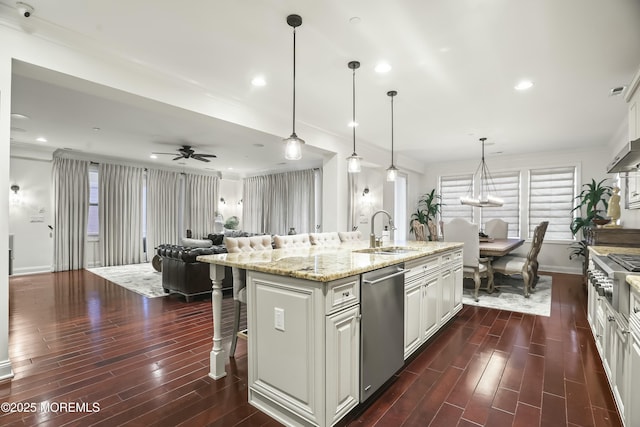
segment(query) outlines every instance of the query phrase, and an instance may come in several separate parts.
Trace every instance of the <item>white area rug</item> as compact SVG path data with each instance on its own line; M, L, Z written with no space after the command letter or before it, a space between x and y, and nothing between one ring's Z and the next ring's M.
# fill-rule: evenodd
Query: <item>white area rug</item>
M474 287L472 279L464 279L463 304L479 306L496 309L512 311L550 317L551 293L552 276L541 276L535 288L531 293L529 298L525 298L523 294L523 280L518 276L500 276L496 275L496 285L499 286L491 295L481 289L479 292L479 302L475 302L473 298Z
M108 280L118 285L149 298L162 297L167 295L162 288L162 273L155 270L150 263L137 264L107 267L91 268L87 270Z

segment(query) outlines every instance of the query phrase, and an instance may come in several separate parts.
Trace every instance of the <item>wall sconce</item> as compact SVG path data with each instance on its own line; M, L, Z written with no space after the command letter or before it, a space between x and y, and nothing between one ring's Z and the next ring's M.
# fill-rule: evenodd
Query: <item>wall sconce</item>
M362 196L365 197L369 194L370 191L368 187L365 187L363 191Z
M224 198L222 197L221 196L220 201L222 204L226 204L226 202Z

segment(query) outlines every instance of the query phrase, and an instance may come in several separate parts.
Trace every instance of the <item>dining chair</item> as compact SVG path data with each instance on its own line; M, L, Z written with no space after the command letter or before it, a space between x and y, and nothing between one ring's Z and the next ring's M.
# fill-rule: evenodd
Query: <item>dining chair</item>
M427 227L416 219L412 220L410 226L412 230L416 237L417 242L418 241L426 241L428 240L427 233Z
M337 232L325 232L323 233L309 233L309 238L311 245L315 246L328 247L336 247L340 246L341 242L340 238Z
M490 238L499 239L508 239L508 222L498 218L495 218L490 220L485 223L484 231Z
M274 249L288 248L305 247L310 247L311 245L308 233L301 233L303 234L287 235L278 235L274 236Z
M339 238L341 242L351 242L358 241L362 239L362 234L361 232L356 230L357 231L343 232L338 232Z
M463 242L463 277L473 279L475 284L474 295L474 299L477 303L479 299L478 295L482 278L487 278L487 284L486 289L489 293L493 292L493 273L491 264L489 258L480 258L479 241L479 228L478 224L472 223L462 218L455 218L444 224L444 237L446 242Z
M535 228L530 250L526 257L511 255L504 256L497 259L492 262L493 270L504 275L521 274L524 282L524 296L528 298L531 290L533 290L539 278L537 274L539 265L537 258L541 248L548 224L548 221L543 221Z
M232 268L233 282L234 314L233 325L232 341L229 354L230 357L234 357L237 341L240 331L241 304L246 304L246 270L235 267ZM225 244L228 253L238 253L258 251L272 251L271 235L265 235L263 236L239 237L235 238L229 237L225 237Z

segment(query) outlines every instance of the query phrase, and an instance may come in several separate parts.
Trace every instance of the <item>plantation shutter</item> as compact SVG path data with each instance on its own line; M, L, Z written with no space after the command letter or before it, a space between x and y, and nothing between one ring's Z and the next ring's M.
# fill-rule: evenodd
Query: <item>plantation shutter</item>
M572 218L571 211L574 205L576 172L576 167L540 169L530 170L529 198L528 237L532 237L535 228L541 221L550 221L546 232L545 239L554 240L572 240L573 238L570 228Z
M520 233L520 171L506 172L496 174L492 174L492 194L502 199L505 203L500 207L487 207L481 208L481 218L483 231L487 221L496 218L502 219L508 223L508 237L519 237Z
M470 188L472 188L473 179L473 175L464 175L462 176L449 176L440 178L440 188L441 202L443 205L441 209L441 218L443 222L447 222L454 218L464 218L473 223L473 210L472 206L464 205L460 204L460 197L469 195Z

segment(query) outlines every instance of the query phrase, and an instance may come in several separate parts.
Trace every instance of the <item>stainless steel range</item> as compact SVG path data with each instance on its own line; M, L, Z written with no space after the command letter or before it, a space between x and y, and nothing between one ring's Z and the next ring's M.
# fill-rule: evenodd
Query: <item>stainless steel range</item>
M628 320L629 318L630 296L630 290L629 286L626 282L626 276L630 274L640 274L640 255L634 255L618 253L612 253L607 256L601 256L593 254L590 259L589 266L587 273L590 284L593 285L600 296L604 296L610 303L614 310L620 313Z

